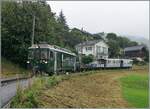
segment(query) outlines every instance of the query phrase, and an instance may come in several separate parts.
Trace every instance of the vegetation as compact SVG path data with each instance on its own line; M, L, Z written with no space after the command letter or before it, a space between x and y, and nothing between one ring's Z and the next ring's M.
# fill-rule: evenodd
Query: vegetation
M126 47L138 45L138 43L133 41L130 41L128 38L124 37L117 36L115 33L108 33L106 37L107 41L107 43L109 46L109 56L112 57L122 57L123 55L123 49Z
M22 90L18 88L18 90L17 94L13 100L12 99L11 107L18 107L22 108L24 107L28 108L41 107L48 107L46 108L55 107L67 107L114 107L120 107L118 108L125 107L141 107L145 108L148 107L148 66L134 66L134 68L132 69L127 70L123 69L105 70L86 71L86 72L72 74L70 75L64 75L48 77L38 77L34 78L33 83L28 89L24 90ZM120 84L121 81L121 86ZM125 101L127 100L128 102Z
M1 60L1 64L2 62L1 67L2 68L1 71L2 69L1 76L3 78L10 77L14 76L12 77L17 76L28 76L28 75L30 71L26 70L27 69L22 68L18 65L13 63L2 57Z
M123 77L120 79L121 81L123 93L124 98L130 103L134 106L138 108L147 108L149 104L148 103L148 75L144 76L146 75L142 76L144 75L128 75L130 76Z
M83 55L82 58L82 63L85 64L90 64L88 63L93 62L94 58L94 56L93 55L89 55L87 56Z
M38 77L34 78L33 83L33 85L32 82L30 83L27 89L23 90L18 86L17 93L15 97L13 99L11 103L11 107L16 108L34 108L32 107L36 108L40 106L39 99L40 99L39 97L42 92L43 91L47 89L52 87L53 86L57 84L61 81L66 80L64 79L68 79L68 77L66 76L55 76L55 75L51 77ZM31 83L32 85L30 85Z

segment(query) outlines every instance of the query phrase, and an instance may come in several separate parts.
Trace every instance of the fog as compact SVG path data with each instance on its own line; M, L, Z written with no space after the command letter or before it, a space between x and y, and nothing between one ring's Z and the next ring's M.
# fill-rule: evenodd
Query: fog
M59 12L62 10L66 18L68 24L70 28L72 28L76 27L80 29L82 28L87 31L92 33L103 32L107 32L105 33L112 32L116 33L119 35L127 35L139 37L149 38L149 1L49 1L46 3L50 4L52 11L56 13L56 15L59 15Z

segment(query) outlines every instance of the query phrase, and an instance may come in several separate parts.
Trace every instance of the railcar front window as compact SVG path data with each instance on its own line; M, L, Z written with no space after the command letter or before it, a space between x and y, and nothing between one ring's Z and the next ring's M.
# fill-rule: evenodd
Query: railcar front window
M47 50L41 50L41 59L47 59L48 58L48 54Z
M31 49L28 54L28 58L31 59L35 58L34 57L34 53Z
M40 51L39 50L35 50L34 54L35 58L35 59L39 59L40 55Z

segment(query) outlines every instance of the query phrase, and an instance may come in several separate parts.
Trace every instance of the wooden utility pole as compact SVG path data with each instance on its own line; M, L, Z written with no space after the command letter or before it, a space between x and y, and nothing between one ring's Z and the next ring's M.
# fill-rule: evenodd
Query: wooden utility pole
M33 15L33 21L32 34L32 38L31 45L35 44L34 43L34 37L35 25L35 15Z

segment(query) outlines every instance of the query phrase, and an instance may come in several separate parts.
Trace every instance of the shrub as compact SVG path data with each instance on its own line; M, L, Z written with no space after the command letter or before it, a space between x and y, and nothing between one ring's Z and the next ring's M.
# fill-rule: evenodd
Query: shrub
M82 58L82 63L84 64L88 64L94 60L94 56L93 55L89 55L87 56L83 55Z

